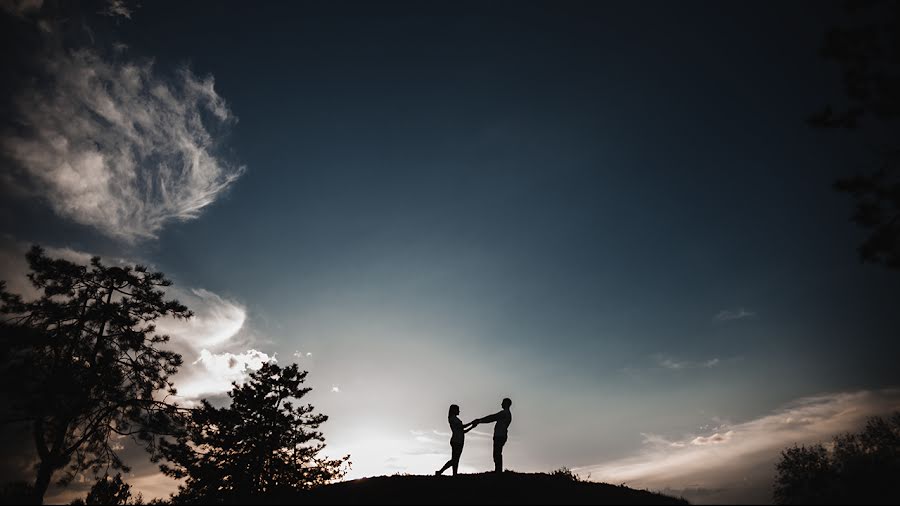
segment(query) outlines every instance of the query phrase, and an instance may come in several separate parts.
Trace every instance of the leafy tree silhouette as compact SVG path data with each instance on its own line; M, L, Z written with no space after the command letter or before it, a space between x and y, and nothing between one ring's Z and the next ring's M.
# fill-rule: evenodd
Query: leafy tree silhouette
M896 480L900 473L900 413L895 413L890 418L874 417L869 420L864 430L857 434L847 434L836 436L830 445L795 446L784 450L776 468L777 473L774 491L774 502L780 504L900 504L900 490L896 486Z
M201 406L192 411L185 433L175 440L160 441L161 454L168 462L160 466L164 474L186 480L172 501L180 503L254 503L279 497L292 497L298 493L343 477L349 456L334 460L319 457L318 453L325 447L323 434L316 429L328 419L325 415L313 413L313 405L294 405L293 400L299 400L312 389L302 386L308 372L301 372L296 364L283 368L271 362L265 364L242 385L235 384L229 394L231 407L216 408L204 399Z
M856 0L846 2L847 15L845 26L835 27L827 31L821 52L823 56L838 63L841 67L847 103L843 110L837 111L830 105L810 118L810 125L822 128L858 129L865 118L871 120L867 131L878 146L880 166L834 182L835 190L851 194L856 202L852 220L869 231L869 235L858 248L862 261L880 264L892 269L900 269L900 145L896 144L897 122L900 118L900 2L893 0Z
M84 500L78 498L70 504L75 506L84 505L113 505L117 506L134 505L142 504L143 500L139 494L132 500L131 486L122 480L121 474L117 473L114 477L104 476L99 478L92 487Z
M156 397L158 391L175 392L169 378L183 362L179 354L159 348L170 338L155 333L154 320L167 314L181 319L192 316L187 308L175 300L165 300L162 288L171 284L162 274L143 267L107 267L95 256L87 267L62 259L49 259L40 247L34 245L26 255L31 271L27 276L41 294L37 300L25 301L21 296L7 292L0 281L0 381L5 386L2 390L3 423L30 423L39 461L31 500L40 505L55 472L66 469L59 481L63 485L68 484L80 471L91 470L98 474L103 468L128 469L115 452L115 438L129 437L143 444L153 455L157 450L155 435L172 433L179 414L178 407Z

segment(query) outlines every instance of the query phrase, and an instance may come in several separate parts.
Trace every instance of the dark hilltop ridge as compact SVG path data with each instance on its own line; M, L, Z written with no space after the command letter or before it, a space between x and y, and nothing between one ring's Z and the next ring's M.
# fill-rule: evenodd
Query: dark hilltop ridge
M308 504L557 504L607 504L682 505L689 504L686 500L626 487L579 480L569 473L533 474L507 472L500 476L491 473L450 476L424 476L402 475L367 478L333 484L312 490L303 500Z

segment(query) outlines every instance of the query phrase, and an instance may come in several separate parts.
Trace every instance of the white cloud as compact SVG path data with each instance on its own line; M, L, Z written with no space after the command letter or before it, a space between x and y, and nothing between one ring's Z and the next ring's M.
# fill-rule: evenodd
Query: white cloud
M233 381L241 385L247 379L252 372L260 369L262 365L275 359L265 353L253 349L236 354L226 352L215 354L203 348L198 359L190 365L199 367L200 372L180 384L176 383L179 396L192 399L204 396L220 394L231 390Z
M90 49L57 54L45 61L50 85L30 88L16 97L20 130L2 139L2 152L17 163L17 171L9 181L22 191L43 197L58 215L95 228L110 236L129 241L154 237L169 222L196 219L202 210L213 202L241 175L243 168L229 165L216 154L217 133L235 120L223 99L215 92L213 77L199 78L184 68L171 79L163 79L154 72L152 62L105 61Z
M715 444L719 444L727 442L733 437L735 431L731 430L722 434L718 433L708 436L699 436L691 440L690 444L696 446L701 446Z
M722 310L714 316L714 320L720 322L745 319L750 318L754 318L758 315L753 311L749 311L744 308L740 308L736 310Z
M341 391L341 390L338 386L334 385L333 385L331 389L331 392L334 393L340 393Z
M263 363L276 360L275 356L266 354L251 347L253 340L247 338L245 327L248 313L246 307L235 301L224 298L210 291L202 289L194 289L187 291L174 290L170 293L194 312L194 317L188 320L169 318L159 320L158 330L171 336L171 346L184 357L185 363L173 379L180 398L189 401L223 394L232 389L232 382L243 383L249 376L251 372L259 369Z
M759 497L769 497L775 462L783 449L796 443L826 442L835 434L856 430L861 427L867 417L900 410L900 390L888 390L830 394L800 399L770 414L740 424L721 424L709 435L695 434L672 440L658 435L644 435L644 448L639 454L597 465L576 469L581 473L590 473L593 479L617 484L626 483L630 486L660 490L665 488L678 489L696 488L724 490L745 487L747 478L753 475L760 478L757 492ZM705 497L704 501L717 501L715 497Z

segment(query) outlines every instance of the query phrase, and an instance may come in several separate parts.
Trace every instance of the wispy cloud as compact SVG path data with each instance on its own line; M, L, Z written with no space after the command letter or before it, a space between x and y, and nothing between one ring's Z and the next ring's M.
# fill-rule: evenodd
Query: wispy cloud
M121 17L131 19L136 4L132 3L131 5L124 0L107 0L106 6L100 11L101 14L113 17Z
M646 358L651 363L646 363L635 365L629 365L621 369L622 372L634 378L643 378L649 375L664 373L665 374L680 374L689 371L695 371L710 370L719 368L728 363L732 363L742 359L739 357L721 358L717 357L713 357L706 359L686 359L663 353L657 353Z
M2 139L2 150L17 166L6 182L29 194L43 198L58 215L127 241L155 237L167 222L195 219L239 177L243 169L228 163L216 153L220 136L235 119L223 99L215 90L213 77L199 78L185 67L168 79L156 74L152 62L106 61L93 51L85 49L68 53L58 53L44 61L48 84L23 91L15 98L20 129Z
M749 319L756 318L758 313L742 308L734 310L723 310L717 313L713 318L714 321L721 322L734 320Z
M664 369L676 371L692 369L708 369L720 365L721 361L719 358L713 358L701 361L681 360L665 355L656 355L655 358L658 366Z
M420 454L424 451L430 453L434 452L440 443L440 441L434 437L436 431L414 430L410 430L410 433L416 442L427 445L427 448L417 447L410 451L416 454Z
M203 289L192 289L188 290L172 290L171 293L190 309L194 312L194 316L188 320L168 318L157 320L157 329L160 333L169 334L174 338L183 340L197 348L217 346L233 338L242 328L246 320L247 314L246 308L238 302L224 298L210 291Z
M830 394L800 399L770 414L743 423L718 425L707 434L695 434L672 438L645 433L643 449L639 454L605 463L578 469L580 473L589 473L596 480L654 489L683 489L688 488L725 489L746 485L745 480L748 476L761 476L759 494L768 494L775 463L782 449L793 444L827 440L833 435L859 428L867 417L900 409L900 390L885 390Z

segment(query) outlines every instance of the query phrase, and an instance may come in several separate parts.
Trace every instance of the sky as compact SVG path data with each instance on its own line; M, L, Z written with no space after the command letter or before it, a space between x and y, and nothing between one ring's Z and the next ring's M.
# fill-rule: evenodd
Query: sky
M831 188L834 179L869 167L872 149L860 132L815 131L805 123L810 114L842 98L839 69L818 54L826 28L842 20L838 4L825 2L219 2L2 0L3 100L0 106L0 275L12 290L30 296L23 253L32 243L77 262L98 254L109 262L150 264L176 282L170 292L197 314L191 321L159 323L186 361L175 381L185 404L205 397L222 403L230 386L269 359L309 370L310 401L331 419L323 426L329 455L351 455L350 478L399 473L431 473L449 457L446 407L459 403L464 422L497 411L503 397L513 398L513 420L503 462L513 471L546 472L565 466L590 479L683 495L694 502L768 502L779 450L858 428L866 417L899 409L897 273L859 262L856 247L865 235L849 221L853 201ZM175 488L137 448L128 447L129 481L147 497L168 495ZM470 432L460 471L492 470L489 427ZM50 499L65 500L89 487L87 481L51 490ZM4 472L29 474L27 447L21 454Z

